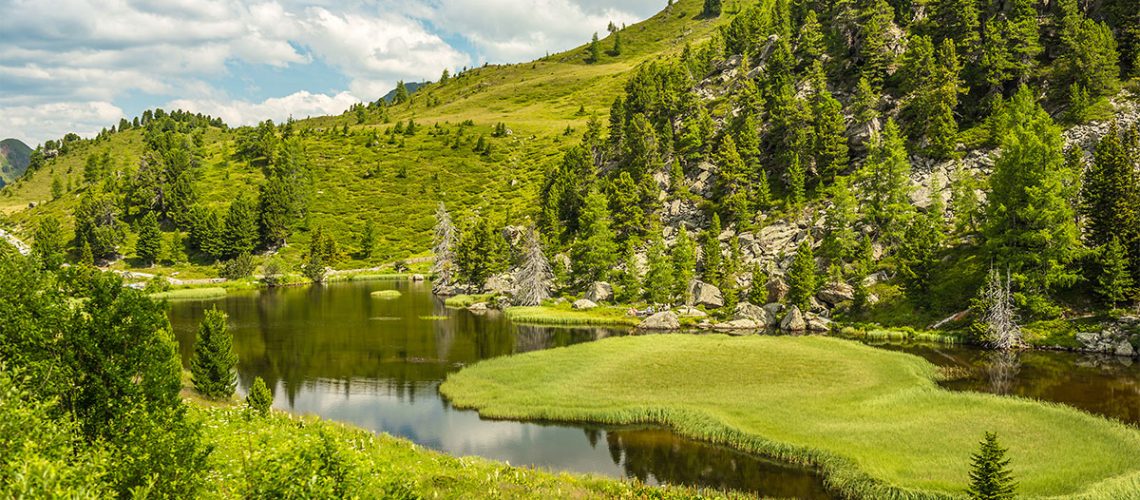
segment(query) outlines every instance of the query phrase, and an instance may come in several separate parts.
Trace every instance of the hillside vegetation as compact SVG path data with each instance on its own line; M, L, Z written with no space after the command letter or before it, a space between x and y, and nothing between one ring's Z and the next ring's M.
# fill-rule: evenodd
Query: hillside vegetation
M24 174L30 162L31 148L18 139L5 139L0 142L0 188L10 183Z

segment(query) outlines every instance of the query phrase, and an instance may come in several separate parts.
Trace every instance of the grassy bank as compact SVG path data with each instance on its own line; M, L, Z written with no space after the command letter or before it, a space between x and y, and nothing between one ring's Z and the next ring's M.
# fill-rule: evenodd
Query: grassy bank
M228 292L226 288L218 287L205 287L203 288L186 288L151 294L150 297L156 300L169 300L173 301L180 300L209 300L227 297Z
M970 457L984 431L996 431L1009 451L1021 496L1084 495L1089 498L1132 498L1140 488L1140 430L1064 407L1014 398L946 391L936 386L936 367L917 357L868 347L849 341L821 337L648 336L613 338L593 343L485 361L452 375L440 389L457 407L476 408L486 417L592 422L618 424L651 423L668 425L684 435L822 468L832 489L860 498L942 498L962 495L967 484Z
M505 309L506 315L513 322L522 324L578 326L586 325L635 326L640 323L640 319L626 315L626 308L601 306L590 310L573 310L567 302L559 305L528 307L513 307Z
M657 488L615 480L527 469L479 458L456 458L420 447L408 441L310 417L300 418L277 412L265 417L252 416L240 409L227 405L192 403L191 415L205 424L204 440L214 448L209 458L206 491L223 498L276 497L439 498L689 498L698 495L724 496L715 492L705 492L684 488Z

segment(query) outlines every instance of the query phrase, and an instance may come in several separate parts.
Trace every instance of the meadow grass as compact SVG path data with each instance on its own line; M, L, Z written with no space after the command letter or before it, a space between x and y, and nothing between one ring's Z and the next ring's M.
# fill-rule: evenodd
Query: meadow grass
M471 295L463 294L447 297L444 302L446 307L451 308L466 308L476 303L489 301L492 295L488 294L475 294Z
M375 291L370 294L372 298L376 299L385 300L392 300L399 299L402 295L401 291L395 290L384 290L382 291Z
M190 288L174 290L152 294L149 296L153 299L158 300L169 300L173 301L182 300L211 300L226 297L228 293L227 289L220 287L209 287L207 288Z
M567 303L559 305L527 307L510 307L505 310L507 317L513 322L522 324L575 326L576 325L610 325L635 326L640 323L640 319L626 315L626 309L619 307L610 307L602 306L589 310L574 310Z
M454 457L424 448L406 440L312 417L297 417L276 411L265 417L255 416L231 404L191 399L189 415L204 424L203 440L214 449L208 458L204 492L211 498L247 498L258 495L259 486L292 487L295 492L305 487L303 481L318 481L319 465L306 464L318 457L333 460L344 475L335 478L345 495L360 498L643 498L743 497L739 495L679 487L652 487L632 482L523 468L476 457Z
M821 337L748 337L664 335L612 338L592 343L484 361L451 375L439 390L458 408L476 408L483 417L623 424L660 424L683 435L820 468L830 489L855 498L952 498L964 495L971 456L985 431L996 432L1009 451L1019 495L1097 498L1135 498L1140 490L1140 430L1063 406L1016 398L948 391L936 385L937 369L916 356L868 347L852 341Z

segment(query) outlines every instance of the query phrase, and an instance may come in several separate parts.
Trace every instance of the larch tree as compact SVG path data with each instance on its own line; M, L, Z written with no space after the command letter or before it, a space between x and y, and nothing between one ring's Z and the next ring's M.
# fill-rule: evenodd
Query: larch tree
M866 215L879 231L879 239L891 245L898 243L914 211L909 195L912 188L910 177L911 168L904 140L893 119L887 122L880 137L876 138L868 157L859 175L859 179L865 198Z
M582 285L603 280L610 273L617 256L617 245L612 227L612 222L606 197L595 188L587 194L579 220L579 234L572 250L575 274Z
M233 340L227 325L228 318L226 314L215 308L207 310L198 330L191 362L191 379L197 391L210 399L226 399L233 395L236 385L236 366L238 359L233 349Z
M702 280L711 284L720 283L723 277L723 256L719 238L721 231L721 225L719 215L714 213L709 226L706 230L703 238L702 249Z
M674 287L673 281L674 277L671 262L663 239L658 228L652 231L652 238L647 255L647 261L648 269L644 284L646 298L650 303L661 304L671 303Z
M671 257L673 269L673 278L672 282L674 287L673 294L685 303L689 303L689 286L694 279L696 267L696 251L695 244L686 227L682 224L671 250Z
M787 273L787 282L789 289L787 297L788 304L799 307L802 311L807 312L811 307L811 301L817 291L819 284L818 271L812 247L813 243L809 236L799 244L792 264Z
M837 177L834 183L828 190L831 197L831 204L826 213L824 225L824 238L822 244L823 255L832 263L845 263L854 257L858 244L855 226L857 219L857 201L850 188L849 183L846 177Z
M153 265L162 254L162 234L160 230L155 212L151 211L146 214L139 222L138 235L136 246L136 254L142 261L148 265Z
M517 286L517 291L515 295L515 303L522 306L537 306L550 297L553 280L553 273L548 260L543 251L540 237L534 228L529 228L526 235L524 251L521 264L515 274L515 282Z

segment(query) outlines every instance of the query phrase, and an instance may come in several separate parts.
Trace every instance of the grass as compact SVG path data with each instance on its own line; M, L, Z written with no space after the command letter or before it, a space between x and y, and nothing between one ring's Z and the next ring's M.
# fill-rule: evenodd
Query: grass
M211 300L226 297L228 292L225 288L217 287L211 287L207 288L190 288L174 290L149 295L152 299L159 300Z
M473 457L456 458L418 446L409 441L311 417L295 417L275 411L266 417L257 417L229 404L194 400L190 405L190 417L204 423L204 444L214 447L206 465L204 494L211 498L246 498L262 496L305 497L333 495L363 498L551 498L691 498L698 495L726 496L722 493L677 487L658 488L635 483L588 476L551 473ZM340 495L322 488L342 488Z
M968 482L969 461L984 431L997 432L1012 461L1012 469L1022 496L1082 496L1086 498L1133 498L1140 489L1140 430L1059 405L983 394L950 392L937 386L935 366L915 356L872 348L855 342L823 337L779 337L675 336L616 337L592 343L481 362L450 376L440 390L457 407L478 409L483 417L625 424L663 424L686 436L819 467L832 489L855 498L943 498L961 496Z
M371 297L375 299L386 300L392 300L399 299L402 295L401 291L395 290L384 290L382 291L375 291L371 293Z
M482 294L468 295L462 294L446 298L445 301L445 307L452 308L467 308L474 304L482 302L486 302L491 299L492 295L488 294Z
M625 308L601 306L590 310L573 310L568 302L557 305L528 307L512 307L505 310L507 317L513 322L522 324L571 326L580 325L606 325L635 326L639 324L641 319L628 316Z

